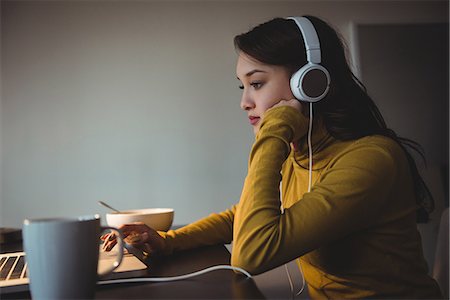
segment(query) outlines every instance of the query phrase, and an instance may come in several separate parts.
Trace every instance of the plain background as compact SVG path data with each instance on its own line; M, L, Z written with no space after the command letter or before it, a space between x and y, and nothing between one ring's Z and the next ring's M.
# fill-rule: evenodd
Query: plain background
M410 61L398 61L395 57L417 55L422 62L436 53L448 55L448 30L444 34L447 40L426 39L417 31L406 39L400 39L406 26L421 28L440 23L448 28L448 1L118 1L1 1L1 31L0 226L20 227L24 218L105 214L106 210L96 203L101 199L120 209L151 207L175 207L175 224L186 224L214 212L219 212L238 202L247 167L248 154L254 138L245 113L239 109L240 93L235 73L236 54L232 41L234 36L272 18L308 14L319 16L332 24L347 41L353 68L367 85L391 127L402 135L422 142L430 164L422 171L438 202L434 220L438 220L447 192L440 171L448 165L448 60L418 66ZM403 42L411 40L424 46L419 52L411 46L402 48ZM391 84L402 74L408 74L410 81ZM428 78L428 88L421 88L420 79ZM391 52L391 43L399 47L403 51ZM440 68L437 74L433 72L433 66ZM424 75L418 68L430 70Z
M448 24L382 24L374 25L360 24L357 29L358 46L361 75L374 99L383 99L378 105L387 123L401 136L412 138L423 146L427 160L427 165L416 155L419 168L435 200L435 209L428 224L419 224L419 229L422 234L425 255L431 265L434 260L435 249L434 247L443 208L448 205L448 100L448 85L449 81L448 70L449 51L448 46Z

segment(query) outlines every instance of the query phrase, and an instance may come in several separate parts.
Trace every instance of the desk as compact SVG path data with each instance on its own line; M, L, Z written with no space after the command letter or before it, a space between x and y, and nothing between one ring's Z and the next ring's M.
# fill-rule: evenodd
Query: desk
M97 299L208 299L261 299L265 297L259 290L252 279L247 279L245 276L236 274L230 270L218 270L191 279L179 281L160 283L145 283L119 284L98 286L95 297ZM226 248L222 245L216 245L182 252L169 256L160 258L151 262L148 272L148 277L167 276L174 276L189 273L203 269L210 266L222 264L229 264L230 260L230 255ZM29 291L20 293L6 294L1 295L1 299L30 299Z

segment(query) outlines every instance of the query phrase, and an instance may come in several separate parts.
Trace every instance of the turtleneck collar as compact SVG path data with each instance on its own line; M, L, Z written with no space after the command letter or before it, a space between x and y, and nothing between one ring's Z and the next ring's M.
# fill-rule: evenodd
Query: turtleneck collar
M311 140L312 140L313 158L313 170L319 170L325 167L339 148L343 148L341 143L329 134L322 119L317 119L313 124L313 130ZM304 169L308 169L308 150L307 135L299 141L297 149L291 149L290 158L294 160L295 164Z

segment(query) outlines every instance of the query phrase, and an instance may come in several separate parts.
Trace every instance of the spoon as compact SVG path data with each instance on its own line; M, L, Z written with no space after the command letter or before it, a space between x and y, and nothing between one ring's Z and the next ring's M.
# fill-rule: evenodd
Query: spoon
M112 210L118 213L120 213L122 212L114 208L102 201L98 201L99 204Z

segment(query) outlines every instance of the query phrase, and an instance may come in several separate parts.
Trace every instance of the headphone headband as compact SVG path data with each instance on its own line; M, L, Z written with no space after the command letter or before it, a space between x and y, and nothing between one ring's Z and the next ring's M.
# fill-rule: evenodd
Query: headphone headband
M321 56L320 43L315 29L313 25L310 20L305 17L288 17L287 19L294 20L300 30L302 34L305 46L307 58L307 61L313 63L320 64L321 60Z
M317 102L324 98L328 92L331 79L329 73L326 68L321 65L321 52L319 38L312 22L307 17L288 17L287 19L293 20L301 32L305 46L307 63L291 76L290 85L292 93L298 100L308 102Z

